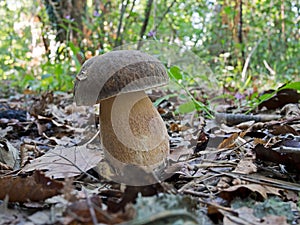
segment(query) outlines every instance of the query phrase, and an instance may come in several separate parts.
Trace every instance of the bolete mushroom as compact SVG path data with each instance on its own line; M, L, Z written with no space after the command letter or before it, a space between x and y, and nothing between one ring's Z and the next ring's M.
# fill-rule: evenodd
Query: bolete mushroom
M105 155L112 164L120 162L124 164L129 164L153 169L163 164L169 153L169 138L166 127L160 115L145 92L146 89L166 85L169 81L168 75L164 67L160 61L154 57L140 51L134 50L120 50L107 53L100 56L93 57L85 62L77 76L74 91L76 105L91 105L100 103L100 132L101 142Z

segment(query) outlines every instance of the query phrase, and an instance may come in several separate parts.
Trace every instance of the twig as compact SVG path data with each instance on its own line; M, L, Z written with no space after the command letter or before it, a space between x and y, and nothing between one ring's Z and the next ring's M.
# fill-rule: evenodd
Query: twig
M85 197L86 195L86 200L90 213L92 220L94 225L97 225L98 223L96 215L95 210L90 199L86 190L87 189L84 189Z
M276 73L269 65L266 60L263 60L264 65L268 71L269 71L271 75L275 75Z
M176 2L176 0L173 0L173 1L166 10L160 18L159 22L156 24L153 30L154 31L156 31L162 22L165 17L170 11L170 10Z
M228 125L234 125L238 124L242 122L254 120L256 122L265 122L280 119L281 117L282 116L278 115L261 114L253 115L238 114L222 113L217 113L216 112L215 117L216 122L220 123L224 123Z
M246 78L246 74L250 61L250 60L254 52L262 40L261 38L256 44L253 49L252 49L250 53L247 57L242 71L241 78L242 76L242 80L244 83Z
M239 44L243 45L243 1L241 0L239 2L239 21L238 32L238 36ZM243 46L242 51L241 49L243 63L244 63L245 57L245 53L244 48Z
M295 191L300 191L300 185L295 183L287 182L282 180L278 180L261 176L260 175L250 174L248 175L230 172L221 172L212 168L209 169L213 172L234 178L237 178L251 182L263 185L271 186L273 187L285 189Z
M183 190L184 195L185 194L189 194L197 197L206 197L206 198L211 196L211 194L209 193L205 193L197 191L199 192L191 190Z
M97 136L98 138L98 136L100 132L100 130L98 130L94 136L86 143L83 145L87 145L90 144Z

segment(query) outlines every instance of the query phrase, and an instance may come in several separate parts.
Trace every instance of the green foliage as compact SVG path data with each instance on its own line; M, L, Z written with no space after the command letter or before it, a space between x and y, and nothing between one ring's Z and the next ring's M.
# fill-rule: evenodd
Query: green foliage
M16 13L9 8L4 1L0 1L0 14L1 18L0 23L1 28L0 31L0 60L1 64L0 71L0 79L6 79L10 76L14 76L17 72L25 74L26 70L25 66L29 62L30 58L26 53L29 51L28 41L26 35L30 35L29 29L29 25L25 25L23 28L24 36L19 33L14 26L17 19L20 23L21 12ZM23 24L19 24L20 27Z
M288 89L293 89L299 91L300 91L300 82L292 82L285 84L283 87L279 88L278 92L279 90Z
M0 16L3 18L0 21L1 28L0 33L0 80L10 80L13 87L20 91L27 89L35 91L42 90L56 90L67 91L72 90L73 86L74 74L75 70L72 64L76 63L77 68L80 66L78 62L67 57L63 58L58 58L58 54L54 56L54 60L48 57L47 54L40 54L43 48L36 43L31 42L41 42L42 38L41 36L34 36L35 29L39 28L28 22L34 18L33 14L36 6L31 2L23 0L14 6L5 1L1 1ZM36 48L38 55L34 56L33 48ZM74 51L76 48L70 44L70 49Z
M247 102L250 109L245 113L248 113L252 111L258 107L261 103L270 99L276 95L279 91L286 89L290 89L297 90L299 93L300 91L300 82L290 82L278 88L277 89L270 93L265 93L259 96L258 97L258 93L256 93L253 95L251 97Z
M181 82L186 81L184 82L189 82L190 80L184 77L188 77L188 74L183 73L180 68L176 66L173 66L167 70L170 77L181 89L185 91L188 98L187 102L182 104L178 107L176 112L179 113L187 113L192 112L195 110L200 111L204 111L207 115L207 116L211 118L213 117L211 109L207 106L201 102L196 99L190 92L187 88L188 85L185 85Z
M288 1L275 0L271 1L259 0L255 2L243 1L242 43L239 39L239 8L238 1L222 1L188 0L184 1L164 0L153 1L148 22L143 33L142 29L145 24L145 13L148 1L142 1L137 5L136 1L118 0L114 1L104 0L98 6L92 1L86 1L86 6L77 10L81 10L80 18L70 18L66 13L69 9L60 8L58 14L48 4L43 5L27 0L20 0L17 4L13 4L8 1L1 1L0 15L2 18L0 22L0 80L13 80L12 85L21 91L25 89L42 90L48 89L68 91L72 89L74 76L78 71L82 63L86 58L104 53L113 49L119 45L137 42L141 40L155 40L159 42L176 43L186 49L193 51L204 63L210 67L219 81L220 87L225 86L229 91L242 93L246 90L255 87L264 88L277 86L291 80L299 79L300 44L299 37L299 7L296 0ZM172 67L169 71L174 82L185 90L197 84L194 73L183 73L180 68ZM209 109L201 104L192 94L187 92L188 97L184 104L177 109L182 113L194 110L203 110L209 114ZM60 29L64 30L66 34L63 40L57 41ZM66 17L56 18L59 13ZM249 64L245 68L245 62L248 58ZM67 2L64 0L58 0L58 2ZM42 50L42 54L35 55Z

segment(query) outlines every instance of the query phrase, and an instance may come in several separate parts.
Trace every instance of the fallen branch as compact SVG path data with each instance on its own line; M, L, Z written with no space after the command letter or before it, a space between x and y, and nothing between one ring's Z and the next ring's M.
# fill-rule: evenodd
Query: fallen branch
M215 120L219 123L223 123L229 125L235 125L244 122L254 120L252 121L259 122L263 122L280 119L282 117L279 115L272 115L262 114L254 115L238 114L220 113L216 113L215 116Z

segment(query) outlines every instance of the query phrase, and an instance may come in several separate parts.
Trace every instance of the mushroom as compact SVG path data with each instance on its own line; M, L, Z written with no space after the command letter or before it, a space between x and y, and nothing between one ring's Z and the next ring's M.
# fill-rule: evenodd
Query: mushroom
M165 160L169 153L169 138L166 127L160 115L145 92L145 90L155 87L166 85L169 81L168 75L164 67L159 60L154 57L140 51L134 50L120 50L107 53L100 56L93 57L85 62L82 67L76 78L74 93L75 101L77 105L91 105L100 103L100 132L101 144L107 159L114 166L121 164L126 165L132 165L154 169L164 164Z

